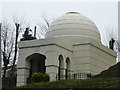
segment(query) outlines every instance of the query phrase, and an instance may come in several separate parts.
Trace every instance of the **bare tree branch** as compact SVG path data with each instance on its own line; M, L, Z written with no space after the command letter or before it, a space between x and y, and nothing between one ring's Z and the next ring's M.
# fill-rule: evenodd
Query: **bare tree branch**
M10 28L10 24L8 22L4 21L2 25L1 30L2 38L1 36L2 43L1 41L2 45L1 49L2 48L3 61L4 65L3 63L4 67L4 72L3 77L5 77L6 73L6 69L9 63L11 58L11 54L13 49L14 42L13 38L12 31Z
M45 36L45 35L48 30L48 28L49 28L51 23L55 18L52 17L52 19L47 17L45 13L43 13L41 17L41 22L40 22L37 24L39 27L40 28L37 34L38 34L39 39L41 35L44 36Z
M115 30L107 28L107 30L106 28L103 32L102 30L102 39L104 44L109 47L109 41L113 38L115 41L117 39L116 35Z
M116 40L116 51L119 52L120 52L120 41Z

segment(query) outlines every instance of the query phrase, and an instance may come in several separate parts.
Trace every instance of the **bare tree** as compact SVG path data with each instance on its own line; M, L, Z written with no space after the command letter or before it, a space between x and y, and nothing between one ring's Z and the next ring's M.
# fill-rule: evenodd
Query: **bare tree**
M117 39L117 37L115 36L117 36L115 32L116 31L111 29L107 29L103 31L102 32L102 38L104 45L105 45L110 48L112 48L110 49L115 48L115 43L114 43ZM114 44L113 47L112 46L112 44Z
M13 49L14 41L13 32L11 28L10 30L10 24L8 22L4 21L2 24L1 30L1 34L2 38L1 39L2 43L1 41L2 45L2 52L3 62L4 70L3 77L5 77L6 73L6 69L7 69L9 62L10 64L10 59L12 59L11 56Z
M118 32L112 29L106 29L106 30L102 32L103 36L103 41L107 47L111 48L113 50L117 53L117 59L115 60L120 61L119 59L120 57L120 41L118 39Z
M18 15L16 16L14 15L13 17L15 29L15 42L14 46L15 44L14 51L14 56L11 69L11 77L14 77L15 65L17 59L18 49L18 38L20 33L23 29L22 30L22 26L25 22L25 21L24 17L19 17Z
M120 41L117 40L119 39L115 40L114 50L117 52L120 52Z
M117 41L117 49L119 53L120 51L120 41Z
M41 22L38 23L37 25L38 25L40 29L37 33L38 34L38 38L40 38L41 35L44 37L46 33L47 32L49 27L50 27L51 22L56 18L54 17L51 18L46 16L48 14L44 13L43 13L41 17Z

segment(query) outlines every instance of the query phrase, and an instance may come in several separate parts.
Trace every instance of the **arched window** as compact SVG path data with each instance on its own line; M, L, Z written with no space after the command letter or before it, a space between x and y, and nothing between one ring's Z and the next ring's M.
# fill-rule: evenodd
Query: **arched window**
M68 56L66 59L66 79L70 78L70 60Z
M59 80L63 79L64 71L64 62L62 54L61 56L60 54L58 59L59 61L58 74L58 80Z

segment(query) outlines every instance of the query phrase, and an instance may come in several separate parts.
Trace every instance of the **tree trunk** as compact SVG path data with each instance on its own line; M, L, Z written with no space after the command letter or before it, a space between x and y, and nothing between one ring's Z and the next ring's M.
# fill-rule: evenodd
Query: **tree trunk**
M3 53L3 58L4 66L4 70L3 73L4 71L3 76L4 78L6 74L6 71L8 64L7 58L5 54L5 52L1 52Z
M19 33L19 27L20 25L16 23L15 24L16 28L16 32L15 43L15 52L13 62L11 70L11 77L14 77L15 64L17 55L17 44Z
M3 77L6 77L6 68L8 67L4 67Z

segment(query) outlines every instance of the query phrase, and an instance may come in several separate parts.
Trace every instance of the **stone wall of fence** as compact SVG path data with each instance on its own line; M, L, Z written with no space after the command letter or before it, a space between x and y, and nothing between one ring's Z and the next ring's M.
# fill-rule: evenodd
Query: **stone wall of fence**
M16 77L11 78L7 78L5 77L3 78L2 79L2 88L9 88L17 86L16 85Z

